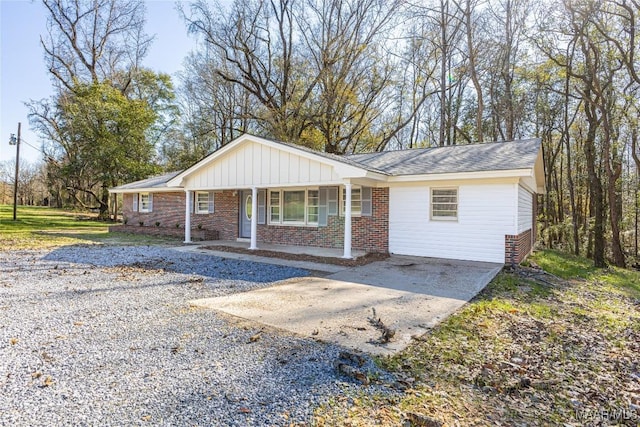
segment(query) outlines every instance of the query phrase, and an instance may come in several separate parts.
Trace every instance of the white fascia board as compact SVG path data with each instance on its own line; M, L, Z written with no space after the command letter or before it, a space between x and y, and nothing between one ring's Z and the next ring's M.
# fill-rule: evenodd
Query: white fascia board
M156 193L163 192L161 193L170 192L181 192L185 190L180 187L173 187L169 188L165 187L161 188L155 187L150 188L146 188L124 189L116 189L118 188L109 189L108 192L112 194L116 194L143 193Z
M308 183L294 183L282 184L278 183L264 184L255 185L259 189L269 189L292 188L309 188L313 187L338 186L343 185L345 181L338 181L310 182ZM238 185L218 186L210 188L208 187L198 187L188 188L188 191L209 191L238 190L246 190L251 189L254 185L246 184L244 185Z
M389 183L398 182L432 181L468 180L479 179L504 178L518 178L531 176L531 169L517 169L515 170L500 170L476 172L447 173L431 174L407 175L391 176L387 178Z
M327 157L290 146L252 135L246 134L237 138L186 170L167 182L167 186L184 186L184 178L204 167L216 159L231 151L241 144L246 141L255 142L285 152L332 166L342 178L347 178L366 177L369 172L366 169L347 164ZM383 175L374 174L378 176L383 177Z

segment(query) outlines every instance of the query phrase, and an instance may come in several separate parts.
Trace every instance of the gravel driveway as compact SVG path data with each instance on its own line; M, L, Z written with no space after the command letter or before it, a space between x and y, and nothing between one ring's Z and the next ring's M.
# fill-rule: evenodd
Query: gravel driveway
M225 295L270 285L274 281L308 274L303 270L178 252L156 247L70 246L47 252L0 252L0 425L286 425L311 421L314 406L330 398L355 392L375 393L386 390L374 386L364 387L336 374L333 364L341 348L226 318L212 311L188 306L187 300ZM375 369L370 361L366 369Z

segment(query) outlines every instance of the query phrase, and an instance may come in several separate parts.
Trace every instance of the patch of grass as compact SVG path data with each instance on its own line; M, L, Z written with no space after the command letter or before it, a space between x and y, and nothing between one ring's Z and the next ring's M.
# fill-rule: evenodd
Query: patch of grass
M114 244L137 245L160 244L176 244L178 239L121 233L108 233L109 223L97 220L95 214L78 212L73 212L46 207L19 206L17 210L17 221L12 221L13 207L9 205L0 205L0 247L8 249L35 249L55 247L74 244Z
M570 254L554 250L545 250L543 251L537 251L531 255L531 259L543 269L549 273L564 279L577 278L588 278L596 269L590 260Z
M324 425L400 425L414 414L437 420L445 425L580 425L576 407L593 414L613 408L623 408L640 397L627 383L636 368L631 362L640 352L640 310L636 308L640 278L636 272L617 269L596 270L588 260L554 251L537 252L533 262L550 270L553 276L530 270L503 271L472 301L405 350L391 357L378 358L377 363L400 378L416 378L414 386L401 394L397 402L383 396L347 404L337 400L316 410ZM385 416L373 415L373 408L383 408Z

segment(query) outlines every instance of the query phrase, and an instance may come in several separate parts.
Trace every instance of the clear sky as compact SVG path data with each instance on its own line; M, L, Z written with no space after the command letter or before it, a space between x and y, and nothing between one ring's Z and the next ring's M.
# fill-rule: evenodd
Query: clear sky
M45 67L42 48L40 44L40 35L46 35L46 10L40 1L20 0L0 0L0 161L15 159L15 146L9 146L10 134L17 132L18 121L22 123L22 139L35 147L40 147L41 142L36 134L29 129L28 110L23 103L33 99L38 100L52 95L50 76ZM176 1L168 0L146 0L147 16L146 33L154 35L155 39L144 62L145 66L158 71L168 73L174 77L174 85L178 85L174 75L181 70L183 61L189 51L195 49L195 39L187 34L186 27L176 8ZM31 162L41 159L40 152L26 144L21 144L20 157Z

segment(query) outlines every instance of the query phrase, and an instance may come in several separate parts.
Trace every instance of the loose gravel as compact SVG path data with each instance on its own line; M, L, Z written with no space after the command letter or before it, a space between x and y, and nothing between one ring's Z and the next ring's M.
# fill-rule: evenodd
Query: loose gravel
M152 247L70 246L48 251L0 252L0 425L24 426L39 425L199 425L234 426L311 424L314 407L323 402L355 394L389 392L382 386L363 386L336 373L334 362L342 348L294 336L285 332L231 319L212 311L190 307L187 300L224 295L267 286L278 280L308 274L303 270L175 251L167 248ZM385 376L369 361L365 368L375 376Z

